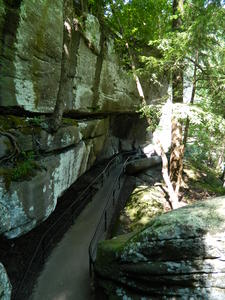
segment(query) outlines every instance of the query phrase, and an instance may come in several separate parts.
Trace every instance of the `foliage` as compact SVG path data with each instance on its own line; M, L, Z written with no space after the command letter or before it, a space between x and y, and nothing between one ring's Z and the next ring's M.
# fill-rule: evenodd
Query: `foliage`
M5 184L7 190L8 190L10 186L12 181L19 181L28 180L36 174L36 171L41 169L41 168L35 160L35 156L33 151L28 151L30 152L21 152L20 156L17 159L14 166L12 167L5 167L0 169L0 173L3 177Z
M221 182L218 178L218 173L213 169L202 163L203 162L192 157L189 157L185 162L185 168L186 168L185 172L187 173L188 177L188 184L190 189L196 189L217 195L225 195L225 188L221 186ZM192 172L192 176L190 176L190 171Z
M179 12L173 14L171 1L162 0L158 1L146 0L141 1L135 0L125 1L119 0L113 2L115 12L111 11L107 16L107 20L116 32L120 33L121 27L123 28L123 39L118 33L117 40L117 48L123 54L124 62L129 67L129 56L125 47L126 40L130 44L131 50L136 60L140 73L149 76L152 83L158 83L164 74L170 74L176 70L182 70L185 75L185 85L193 87L193 72L196 67L196 82L195 105L193 109L182 106L175 108L176 112L183 121L188 116L190 121L188 152L201 159L209 165L215 166L218 159L217 148L221 149L224 136L225 100L224 96L225 84L225 53L224 49L225 43L225 9L223 1L190 0L184 1L184 11L182 15L182 23L177 30L173 30L172 22L181 16ZM157 124L159 115L156 109L144 107L140 111L148 116L151 123L149 128L153 130ZM190 103L191 97L190 93L186 98L186 103Z
M174 106L173 113L177 116L172 121L178 123L171 128L180 128L182 123L185 145L187 140L187 148L186 155L191 154L195 159L199 159L207 165L215 167L221 161L225 162L225 147L224 143L225 127L225 100L224 96L225 82L225 54L224 50L225 42L225 7L223 1L213 0L181 0L177 1L161 0L157 1L149 0L130 0L126 1L120 0L105 0L104 5L104 14L106 23L110 25L115 33L118 51L126 68L130 68L134 73L148 76L151 83L158 84L165 75L170 78L172 89L172 97L179 95L179 103L182 98L183 77L185 86L189 87L189 93L186 92L185 105ZM157 108L152 106L145 106L140 110L147 118L150 130L154 130L159 122L160 114ZM172 146L171 158L173 153L177 152L176 161L176 166L182 166L183 153L181 133L179 138L180 144L179 153ZM170 175L177 172L171 168L172 164L170 164ZM176 139L172 132L172 142Z
M161 106L153 105L145 105L147 106L142 106L140 110L138 111L140 112L142 117L147 117L149 121L147 122L149 123L148 130L151 130L149 131L154 132L159 123L161 115Z
M33 176L35 172L34 171L38 169L39 169L39 167L35 160L34 152L32 151L28 151L30 152L22 152L20 158L16 163L15 167L12 170L12 178L11 176L12 181L18 181L22 180L27 179L32 176Z

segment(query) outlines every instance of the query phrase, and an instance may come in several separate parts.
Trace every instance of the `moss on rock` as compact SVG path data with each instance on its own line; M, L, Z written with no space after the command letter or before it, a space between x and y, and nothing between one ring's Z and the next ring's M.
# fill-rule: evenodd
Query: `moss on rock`
M41 169L40 165L35 161L34 154L33 152L23 152L12 166L5 167L1 167L0 170L0 176L2 176L4 181L6 190L8 191L10 187L12 181L19 181L28 180L35 176L37 171Z
M99 247L97 255L97 263L101 265L101 263L105 263L109 264L118 257L119 257L126 244L129 240L129 239L133 237L134 233L130 233L128 234L119 236L114 238L110 240L103 241L99 243Z
M26 118L22 117L20 117L13 115L7 115L5 116L1 115L0 118L0 128L3 130L8 130L13 128L17 129L18 128L27 127L28 125Z
M127 239L122 236L110 241L106 241L101 243L98 250L101 255L97 257L96 268L97 281L98 286L102 287L109 300L115 295L110 293L110 289L114 293L122 287L123 293L120 298L124 295L128 298L130 294L132 299L142 299L143 296L147 299L168 299L173 296L177 299L200 299L200 294L205 299L224 299L225 294L223 281L225 264L224 259L225 251L224 247L225 243L224 237L225 223L225 197L217 197L178 209L156 217L150 221L146 227ZM214 297L217 289L219 289L218 298Z
M187 190L195 190L200 194L202 193L207 194L212 196L221 195L225 195L225 189L222 185L222 183L216 171L196 161L187 161L187 159L184 163L184 178L185 182L187 185ZM198 195L196 195L196 198L198 198ZM189 202L188 200L187 198L187 202Z
M164 196L160 189L156 187L140 186L134 190L129 199L124 209L125 213L129 218L131 222L130 225L130 229L136 229L141 228L147 224L152 218L163 213L164 212L164 208L163 204Z

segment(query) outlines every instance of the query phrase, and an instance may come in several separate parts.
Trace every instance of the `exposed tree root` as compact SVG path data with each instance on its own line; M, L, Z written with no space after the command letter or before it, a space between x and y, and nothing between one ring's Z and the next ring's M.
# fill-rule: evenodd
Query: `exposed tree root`
M6 136L10 141L13 147L13 152L9 155L10 156L4 157L0 160L0 164L5 162L8 161L13 160L17 157L18 157L21 152L21 151L19 147L15 137L11 133L0 130L0 135Z

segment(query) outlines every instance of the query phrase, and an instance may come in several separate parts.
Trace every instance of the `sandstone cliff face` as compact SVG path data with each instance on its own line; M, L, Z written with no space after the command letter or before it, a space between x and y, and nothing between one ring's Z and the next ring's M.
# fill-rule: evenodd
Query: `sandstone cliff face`
M97 279L97 284L105 293L107 299L204 299L215 300L224 299L225 295L225 289L224 282L225 274L224 255L225 203L225 197L217 197L178 209L154 218L143 230L102 242L99 246L95 268Z
M67 119L65 124L53 135L48 133L38 125L35 126L29 123L34 119L20 118L15 118L19 124L14 128L10 126L10 132L15 138L19 147L28 153L34 155L34 158L25 157L24 161L19 164L10 171L9 167L2 168L2 179L0 189L0 204L2 209L0 211L0 224L1 232L5 232L7 237L15 237L30 230L39 222L47 218L56 207L58 197L82 174L93 164L102 149L108 131L109 123L108 118L99 119L87 121L76 121ZM31 174L20 174L26 166L29 168L29 163L34 169ZM12 123L12 115L5 118L5 122ZM11 146L9 139L7 144L3 139L3 144ZM10 149L6 147L7 151L4 154L10 153Z
M58 197L82 174L91 167L96 160L110 157L121 149L128 150L138 145L139 140L144 140L144 133L140 138L137 133L137 127L144 128L146 122L140 121L134 114L134 122L127 114L124 118L124 113L135 113L136 109L139 104L135 84L131 76L120 68L111 37L106 37L97 19L91 15L86 15L82 23L76 15L76 5L71 1L71 11L73 11L73 23L77 29L71 36L71 45L68 49L67 75L64 83L64 112L74 120L64 119L62 126L55 134L48 133L46 129L46 118L54 111L59 88L62 63L63 37L63 31L68 25L65 21L68 16L63 16L63 0L44 0L40 1L28 0L8 1L0 0L0 108L3 115L0 121L0 157L1 161L0 204L0 233L4 233L9 238L14 238L32 229L40 222L46 219L56 207ZM23 155L23 163L13 163L7 158L19 153ZM32 165L33 169L28 176L21 176L21 168L30 169ZM127 132L121 134L117 128L118 122L125 125ZM122 117L115 117L115 113L120 113Z
M60 78L63 36L63 0L49 0L38 1L30 0L16 1L16 3L2 0L0 13L1 59L0 82L0 105L4 107L18 107L31 112L50 113L54 110ZM69 58L69 79L67 83L65 98L65 111L88 112L93 112L134 111L134 107L139 101L132 96L137 95L134 82L127 74L120 69L116 61L112 40L102 36L98 21L93 15L88 15L83 25L82 36L79 31L71 38L74 45L71 49L67 49ZM78 21L74 16L74 22ZM71 10L75 10L72 5Z

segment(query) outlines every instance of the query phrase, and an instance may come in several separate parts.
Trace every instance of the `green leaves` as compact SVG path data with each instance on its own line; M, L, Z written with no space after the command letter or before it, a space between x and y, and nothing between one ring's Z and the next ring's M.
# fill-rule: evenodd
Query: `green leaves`
M148 130L151 130L149 131L154 132L159 123L161 115L161 106L151 105L145 105L147 106L142 106L140 110L138 111L140 112L142 116L147 118L149 122L149 125Z
M196 88L194 106L181 105L174 108L180 119L184 120L188 117L190 121L190 140L197 153L201 153L209 155L211 162L216 160L217 147L221 147L225 132L225 99L224 94L225 86L225 8L220 0L185 0L183 9L173 10L172 1L166 0L131 0L127 1L117 0L105 0L105 17L108 23L116 34L117 50L120 54L123 65L131 69L131 62L126 47L127 41L139 73L151 83L160 86L161 78L172 78L171 74L175 71L183 71L185 80L185 84ZM150 126L153 131L160 116L156 108L142 107L142 113L152 120ZM182 16L182 20L175 29L174 25Z

